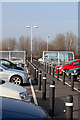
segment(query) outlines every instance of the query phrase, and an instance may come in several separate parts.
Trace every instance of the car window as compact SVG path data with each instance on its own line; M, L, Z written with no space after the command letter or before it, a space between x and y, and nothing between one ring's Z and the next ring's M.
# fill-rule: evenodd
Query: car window
M78 62L74 62L73 65L80 65L80 61L76 61Z
M9 65L11 64L7 61L1 60L3 61L0 61L1 64L5 65Z

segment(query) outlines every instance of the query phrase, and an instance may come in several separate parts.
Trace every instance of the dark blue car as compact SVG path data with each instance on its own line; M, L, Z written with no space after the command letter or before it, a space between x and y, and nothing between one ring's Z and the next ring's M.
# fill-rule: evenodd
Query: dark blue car
M39 107L31 103L21 101L9 98L1 97L0 98L0 118L2 118L2 120L9 120L7 119L11 120L15 119L13 120L30 120L28 119L33 120L33 119L36 120L48 120L49 119L50 120L50 118L46 112Z
M80 83L80 67L78 68L76 68L69 70L68 74L69 76L70 79L71 77L71 73L74 73L75 75L75 80L79 81Z

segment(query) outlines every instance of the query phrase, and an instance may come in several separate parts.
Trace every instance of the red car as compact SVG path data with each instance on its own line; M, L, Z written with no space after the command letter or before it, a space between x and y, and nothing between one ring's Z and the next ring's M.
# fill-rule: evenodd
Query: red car
M56 66L55 73L56 75L57 73L57 67L59 67L59 74L63 74L63 69L67 70L65 71L70 71L68 70L80 67L80 59L75 59L77 60L73 60L63 65Z

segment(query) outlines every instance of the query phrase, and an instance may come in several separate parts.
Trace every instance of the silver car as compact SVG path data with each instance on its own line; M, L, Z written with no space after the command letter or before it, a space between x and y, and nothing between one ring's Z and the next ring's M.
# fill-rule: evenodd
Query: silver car
M17 99L26 101L30 102L30 98L28 93L26 89L27 88L24 88L21 86L8 82L4 81L5 80L0 80L0 96L5 97Z
M14 83L15 84L20 85L24 83L28 83L29 81L29 76L27 72L19 70L13 69L9 69L4 66L0 64L0 79L10 82Z

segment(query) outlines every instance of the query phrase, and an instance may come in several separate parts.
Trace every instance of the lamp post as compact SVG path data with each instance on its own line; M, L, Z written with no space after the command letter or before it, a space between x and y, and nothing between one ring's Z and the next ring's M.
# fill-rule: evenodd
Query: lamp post
M31 64L32 62L32 28L38 28L38 26L36 26L30 27L29 25L27 26L26 27L26 28L30 28L31 30Z
M49 36L47 36L47 52L48 50L48 40Z

